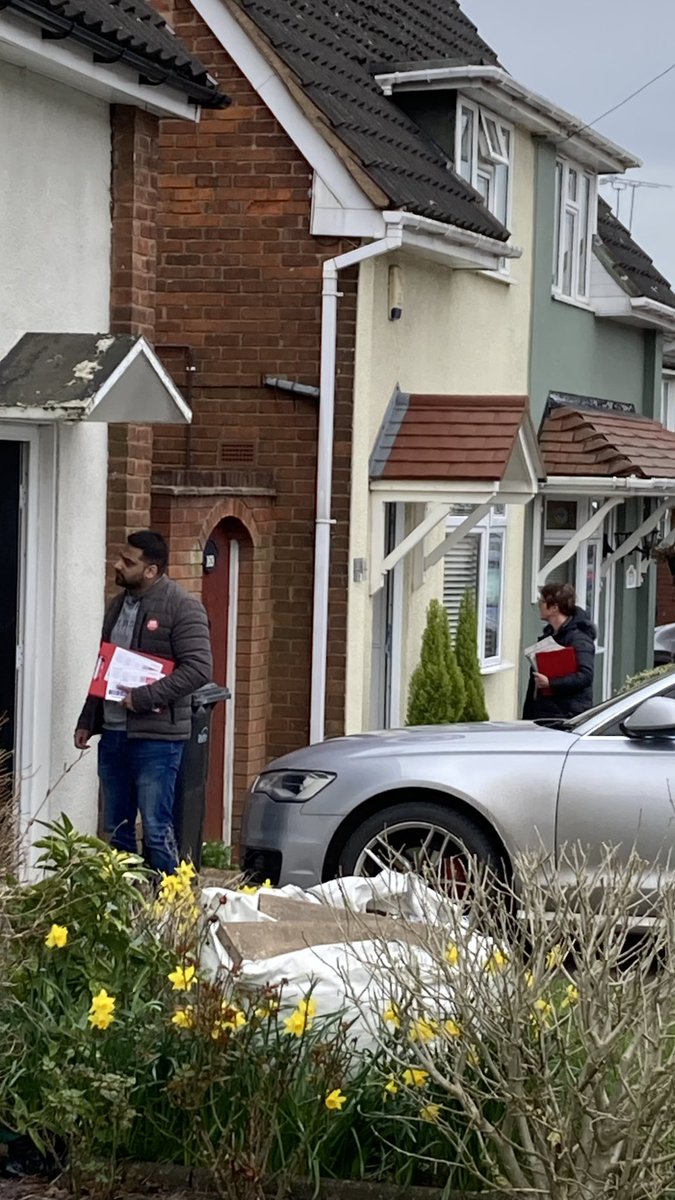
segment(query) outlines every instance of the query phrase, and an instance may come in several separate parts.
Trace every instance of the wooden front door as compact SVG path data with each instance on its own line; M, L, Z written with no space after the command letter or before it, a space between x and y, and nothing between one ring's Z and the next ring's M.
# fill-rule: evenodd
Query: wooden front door
M205 571L202 588L202 598L209 618L213 656L213 681L219 685L228 686L228 654L230 607L230 568L232 536L221 522L211 533L209 541L216 551L216 561L212 570ZM214 708L211 730L210 759L204 832L205 841L222 840L224 833L226 763L225 758L226 723L228 704L220 701Z

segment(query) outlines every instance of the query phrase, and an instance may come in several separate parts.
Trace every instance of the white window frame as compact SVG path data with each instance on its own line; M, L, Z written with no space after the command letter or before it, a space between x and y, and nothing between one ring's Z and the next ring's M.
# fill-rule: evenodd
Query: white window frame
M559 156L556 160L555 212L553 258L553 275L552 290L555 297L590 306L590 288L592 239L597 227L597 178L574 161ZM573 218L574 226L571 272L569 290L564 283L565 233L568 217ZM588 182L588 202L585 228L582 223L582 211L581 193L585 182ZM570 196L570 181L572 173L576 173L578 183L576 197ZM581 246L585 235L585 268L580 279L580 266Z
M457 102L455 137L455 167L457 172L482 194L479 184L481 179L485 180L487 187L486 207L509 229L511 224L515 134L514 127L496 114L459 95ZM471 158L468 172L462 168L462 112L470 112L472 116L472 133ZM503 165L507 168L504 216L498 210L495 194L497 165ZM488 151L487 155L480 159L479 132L482 132Z
M596 572L592 611L589 616L599 630L600 626L601 596L600 568L605 534L609 535L608 518L590 538L581 543L576 553L575 576L574 583L578 604L586 610L587 588L587 576L589 560L589 547L592 545L596 560ZM547 524L547 505L545 500L542 523L542 547L541 562L544 563L545 547L554 547L556 551L573 537L577 530L583 526L591 517L595 507L602 503L601 499L584 498L572 495L555 499L561 503L576 503L577 508L575 529L548 529ZM596 646L596 656L605 655L605 644ZM605 641L607 638L607 620L605 620Z
M675 371L664 370L662 377L661 404L661 410L660 419L663 425L670 431L675 431Z
M501 666L503 662L503 639L504 605L507 551L508 509L507 505L497 505L464 536L479 538L478 558L477 617L478 653L481 671L487 673ZM497 625L497 651L495 655L489 656L485 654L485 641L487 626L487 617L488 599L487 592L490 538L494 534L499 534L502 540ZM447 531L450 532L466 519L467 513L473 506L468 504L466 512L461 505L462 511L456 511L446 519ZM457 632L453 629L453 638Z

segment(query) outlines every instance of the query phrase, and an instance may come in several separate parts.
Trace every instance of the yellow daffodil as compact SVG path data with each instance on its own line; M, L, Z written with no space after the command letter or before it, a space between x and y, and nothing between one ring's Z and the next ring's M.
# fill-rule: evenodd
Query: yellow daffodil
M431 1103L420 1109L420 1118L429 1123L437 1124L440 1119L441 1107L439 1104Z
M486 964L486 970L492 973L496 973L504 969L508 963L508 958L503 951L496 947L492 952Z
M459 961L459 952L458 948L454 943L450 943L446 948L445 957L449 965L453 967L457 966Z
M311 1028L313 1022L313 1018L298 1007L284 1022L286 1031L293 1036L300 1037Z
M429 1076L428 1072L424 1070L411 1068L404 1071L402 1078L405 1085L409 1087L424 1088L427 1084Z
M194 1028L194 1012L192 1006L187 1005L184 1009L177 1009L171 1018L171 1022L179 1028Z
M220 1022L222 1029L234 1031L242 1028L247 1025L247 1018L245 1013L241 1010L233 1009L224 1003L223 1006L223 1020Z
M538 998L534 1004L535 1013L532 1019L534 1022L542 1024L545 1028L549 1028L555 1014L555 1009L552 1002L543 998Z
M196 876L196 870L193 864L184 860L181 860L180 864L175 870L175 874L180 880L183 886L188 885L189 887Z
M279 1001L275 999L271 999L262 1006L255 1010L255 1014L256 1018L263 1019L272 1017L279 1010Z
M396 1028L400 1028L401 1024L401 1016L399 1006L393 1002L392 1002L383 1014L383 1018L386 1023L390 1024Z
M274 886L269 878L266 878L261 887L268 890L273 889Z
M545 961L546 969L548 970L552 970L561 965L564 959L564 953L562 948L558 943L547 953Z
M530 971L526 969L524 976L526 988L529 990L533 989L535 985L535 978L534 974Z
M400 1087L398 1083L392 1075L387 1082L384 1087L384 1092L392 1096L398 1094Z
M196 982L196 968L192 965L185 967L179 966L173 971L168 974L168 980L172 983L174 991L182 991L189 992Z
M445 1021L444 1026L445 1031L448 1037L455 1039L462 1037L462 1027L453 1019L449 1019Z
M316 1003L310 996L300 1001L297 1007L299 1012L312 1020L316 1015L317 1009Z
M438 1036L440 1029L438 1022L425 1018L420 1018L414 1024L410 1032L410 1037L412 1041L428 1042L433 1040Z
M241 894L248 895L257 895L258 891L260 890L258 886L250 885L242 885L237 889Z
M579 1001L580 995L578 988L573 984L569 984L566 989L566 993L561 1003L561 1008L565 1009L575 1004Z
M337 1088L330 1092L325 1098L324 1103L326 1108L331 1111L341 1111L348 1098L342 1093L341 1089Z
M107 1029L110 1025L115 1020L114 1013L116 1002L115 997L109 995L105 989L101 989L95 996L93 996L88 1016L88 1020L92 1027L103 1030Z
M480 1063L480 1056L476 1045L471 1045L467 1053L467 1063L472 1067L478 1067Z
M49 932L45 939L45 946L50 949L60 949L65 947L69 936L67 927L56 924L52 924Z

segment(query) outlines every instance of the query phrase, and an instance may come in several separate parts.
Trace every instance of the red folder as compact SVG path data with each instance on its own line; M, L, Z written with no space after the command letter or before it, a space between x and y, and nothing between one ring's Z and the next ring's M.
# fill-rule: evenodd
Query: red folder
M562 647L557 651L549 651L536 655L537 671L551 680L559 679L576 673L578 669L576 650L572 647ZM540 689L540 694L552 696L552 688Z
M104 699L107 687L107 678L112 658L117 647L111 643L101 642L95 669L89 689L89 695ZM173 672L175 665L173 661L136 651L132 652L138 656L161 664L166 677ZM148 683L152 683L155 679L149 678Z

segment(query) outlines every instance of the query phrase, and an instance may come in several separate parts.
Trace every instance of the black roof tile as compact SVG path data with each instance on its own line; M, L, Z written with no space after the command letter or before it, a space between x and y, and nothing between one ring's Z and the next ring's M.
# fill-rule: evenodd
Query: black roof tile
M505 241L509 234L484 205L478 193L452 170L444 153L392 99L384 95L373 75L398 64L434 60L467 65L498 65L498 59L454 0L232 0L255 24L311 100L393 206Z
M630 233L614 214L609 204L603 198L598 199L598 235L615 274L620 277L620 281L624 287L635 295L653 300L675 309L675 295L668 280L660 273L649 256L633 239Z
M64 36L89 47L98 61L123 62L139 71L140 76L154 84L161 83L181 91L196 103L206 107L225 107L229 102L199 59L189 53L167 23L147 0L7 0L7 7L17 16L26 17L41 27L43 36Z

